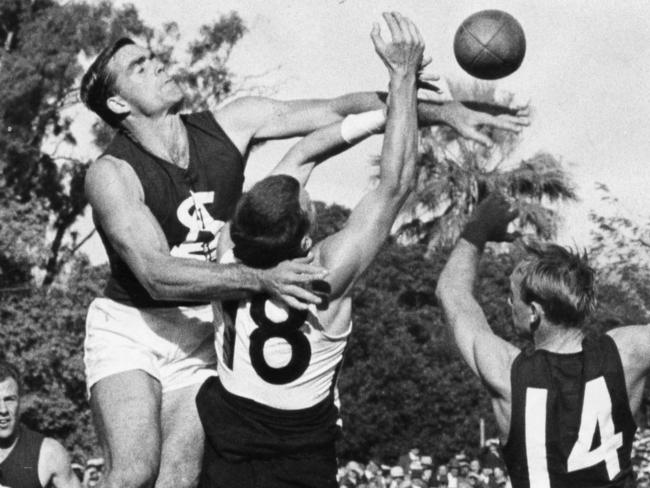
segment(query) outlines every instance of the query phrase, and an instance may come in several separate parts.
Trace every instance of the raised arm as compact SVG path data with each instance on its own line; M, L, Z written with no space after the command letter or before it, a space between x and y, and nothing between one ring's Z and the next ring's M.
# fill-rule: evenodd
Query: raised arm
M373 26L371 36L377 52L388 69L390 77L389 106L386 128L380 160L380 174L378 186L364 196L352 212L348 221L342 230L324 240L320 245L321 261L330 271L328 281L332 287L331 300L345 296L354 283L372 261L383 244L407 195L413 180L417 151L416 88L416 73L422 60L424 44L416 27L410 20L396 13L383 14L391 32L392 40L386 44L382 39L377 25Z
M93 209L94 216L115 249L150 295L156 300L208 301L216 299L241 298L252 292L264 291L280 298L295 308L304 308L305 304L298 300L319 304L319 298L302 289L300 285L323 277L325 270L308 264L305 260L285 262L268 270L251 269L241 265L223 265L185 258L173 257L161 228L144 202L143 190L132 168L122 160L104 156L92 165L86 177L86 194Z
M358 92L331 99L313 99L282 101L261 97L242 97L231 102L214 112L214 116L243 154L247 151L249 144L265 139L279 139L306 135L317 129L342 120L347 115L376 110L385 110L387 93L381 92ZM421 127L444 124L453 128L463 137L488 146L492 141L478 130L481 126L487 126L519 133L522 127L529 125L528 109L515 109L494 105L483 105L457 101L439 102L419 101L418 106L418 119Z
M343 120L317 130L301 139L294 145L290 149L273 169L270 174L287 174L294 177L304 186L309 178L314 168L323 161L347 149L370 135L383 129L386 119L384 111L378 110L372 112L368 112L346 116Z
M474 288L479 260L486 241L502 241L510 238L506 230L509 223L516 214L508 210L508 203L500 196L490 195L479 207L470 221L453 251L438 280L436 294L445 314L454 339L462 356L474 373L478 375L490 390L493 396L505 399L510 399L510 366L520 350L493 333L479 304L474 296Z

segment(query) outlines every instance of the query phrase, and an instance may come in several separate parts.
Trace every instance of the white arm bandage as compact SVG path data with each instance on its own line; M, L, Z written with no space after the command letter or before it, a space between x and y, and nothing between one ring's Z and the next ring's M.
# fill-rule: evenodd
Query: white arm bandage
M386 120L386 115L383 109L378 110L349 115L347 115L341 124L340 132L343 139L349 144L353 144L370 135L380 132L384 127Z

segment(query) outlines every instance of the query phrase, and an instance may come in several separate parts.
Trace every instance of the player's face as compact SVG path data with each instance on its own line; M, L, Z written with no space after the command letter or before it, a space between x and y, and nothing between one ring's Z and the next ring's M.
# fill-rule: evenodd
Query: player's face
M19 394L17 382L12 378L7 378L0 382L0 440L10 439L14 434L18 422L19 402Z
M183 99L183 94L178 85L166 72L161 62L149 51L139 46L129 44L118 50L109 63L109 69L116 74L116 90L120 98L126 101L131 111L136 111L148 116L164 113L181 103Z
M515 332L520 335L529 335L530 331L530 316L531 312L529 306L522 301L520 291L520 287L523 275L519 268L515 268L510 277L510 293L508 298L508 302L511 308L511 313Z

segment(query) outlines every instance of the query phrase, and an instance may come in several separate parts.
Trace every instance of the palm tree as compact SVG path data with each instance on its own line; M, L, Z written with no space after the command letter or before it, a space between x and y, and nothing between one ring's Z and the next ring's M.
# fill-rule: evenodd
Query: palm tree
M415 240L427 244L430 252L453 245L458 238L464 225L476 206L488 193L497 190L516 198L519 214L517 223L522 231L536 233L540 238L549 239L555 236L559 218L557 212L545 205L558 201L576 201L577 197L572 180L559 159L546 152L539 152L530 158L513 163L512 156L519 143L519 136L506 131L484 128L495 143L491 149L463 139L451 128L443 126L424 129L421 135L421 155L418 163L420 171L415 191L404 207L400 222L399 234L409 241ZM494 84L476 84L472 86L452 85L451 90L456 100L471 99L484 104L510 104L514 96L510 93L498 100Z

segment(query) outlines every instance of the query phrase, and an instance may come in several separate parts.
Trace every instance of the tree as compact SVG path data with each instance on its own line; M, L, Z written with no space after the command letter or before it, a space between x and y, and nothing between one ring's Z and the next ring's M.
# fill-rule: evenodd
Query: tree
M405 207L401 229L409 238L428 245L429 251L450 246L457 240L461 230L477 204L490 192L497 189L506 194L517 198L517 205L520 211L519 224L522 229L535 232L546 240L556 233L558 214L544 204L560 200L576 200L576 194L571 180L558 159L546 152L540 152L528 159L506 168L519 142L519 137L509 132L485 128L486 133L495 141L493 148L484 148L475 143L464 140L451 128L443 126L424 130L422 134L423 150L418 164L420 171L416 191ZM466 105L488 108L490 104L499 103L509 105L513 99L513 94L506 94L504 99L498 99L495 86L491 84L476 84L470 87L452 84L452 91L456 99L471 98L477 102Z

